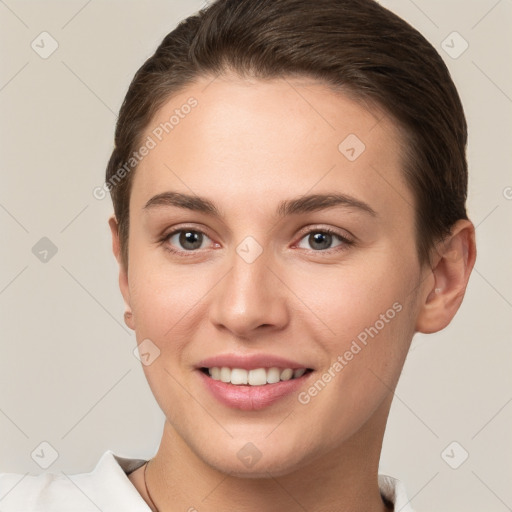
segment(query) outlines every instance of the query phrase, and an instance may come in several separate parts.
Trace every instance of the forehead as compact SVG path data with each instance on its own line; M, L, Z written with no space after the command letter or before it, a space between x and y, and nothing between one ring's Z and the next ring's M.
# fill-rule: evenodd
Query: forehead
M204 77L172 97L160 109L146 128L143 139L152 141L152 148L140 163L135 174L132 191L132 204L139 208L153 195L170 190L207 195L230 204L260 209L287 197L313 192L322 193L333 191L354 195L399 214L410 208L413 198L403 178L402 143L398 126L381 109L367 107L315 80L294 78L268 80L246 79L224 76L215 78Z

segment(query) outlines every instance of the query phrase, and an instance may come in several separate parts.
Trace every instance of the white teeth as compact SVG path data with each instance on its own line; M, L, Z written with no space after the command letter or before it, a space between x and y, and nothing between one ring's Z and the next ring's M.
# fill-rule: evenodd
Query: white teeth
M285 381L288 380L290 380L293 376L293 370L291 369L284 369L281 373L280 378Z
M293 378L298 378L302 376L306 371L305 367L294 371Z
M236 369L236 368L231 370L231 383L237 385L244 385L248 383L248 374L247 370L241 369Z
M268 368L261 368L249 370L225 367L214 367L208 369L209 375L215 380L219 380L225 383L230 383L236 385L245 385L258 386L268 384L273 384L279 382L301 377L306 372L306 368L302 368L294 370L289 368L281 369L276 367Z
M267 383L271 383L270 384L279 382L280 380L280 372L279 368L273 367L274 368L269 368L267 371Z
M222 382L229 383L231 380L231 371L230 369L226 367L222 367L220 370L220 379Z
M249 371L248 374L248 383L253 386L267 384L267 378L266 371L263 367L258 369L254 369Z

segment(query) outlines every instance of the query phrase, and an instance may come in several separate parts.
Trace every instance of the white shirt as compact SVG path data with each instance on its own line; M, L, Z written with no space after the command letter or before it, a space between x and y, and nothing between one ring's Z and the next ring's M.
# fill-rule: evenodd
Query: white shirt
M44 473L36 476L11 473L0 473L0 511L7 512L150 512L151 510L129 479L127 475L144 464L146 460L121 457L108 450L103 454L92 472L69 475L62 473ZM382 494L394 504L396 512L413 512L406 494L405 487L401 481L386 475L379 475L379 486Z

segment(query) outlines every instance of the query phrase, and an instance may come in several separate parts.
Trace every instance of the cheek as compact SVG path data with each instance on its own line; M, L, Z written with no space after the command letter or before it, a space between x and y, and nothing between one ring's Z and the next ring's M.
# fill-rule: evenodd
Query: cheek
M412 274L406 267L399 271L393 268L384 257L371 259L367 258L359 262L354 261L338 266L332 265L316 268L314 272L303 271L299 274L295 272L288 278L294 282L292 286L298 297L303 300L311 316L316 318L318 323L324 327L334 340L356 335L362 330L378 321L381 315L390 310L388 316L395 317L393 306L397 302L403 304L411 290L410 283L414 281ZM388 260L394 260L391 256Z
M202 287L196 273L187 272L168 265L164 266L147 256L139 259L133 258L132 274L130 278L131 297L138 344L149 347L151 363L142 365L147 381L154 396L161 409L172 423L179 422L179 418L185 414L184 407L190 403L190 397L183 386L183 367L186 362L186 352L191 340L198 337L194 332L200 317L204 317L205 312L201 308L201 299L206 293L206 284Z
M161 339L175 329L182 328L181 324L188 322L188 315L193 314L194 307L199 303L201 297L204 293L197 281L192 280L188 274L183 272L159 269L149 265L145 267L140 267L137 275L132 278L130 286L134 316L138 335L150 334L157 339Z
M391 255L386 258L382 255L373 261L369 258L361 264L343 267L327 267L304 279L295 279L294 290L308 306L303 320L314 337L328 355L331 365L341 356L343 369L334 373L346 375L341 380L354 378L363 383L375 382L375 373L387 382L398 377L413 334L414 296L412 283L416 281L415 268L403 262L401 272L395 266L396 258Z
M166 363L172 366L181 363L183 350L196 336L194 332L207 315L206 303L209 293L218 279L218 273L210 271L199 271L192 265L171 265L164 257L153 258L148 254L133 258L132 272L129 277L131 301L138 343L148 338L156 344L163 355L167 350L172 350L172 357L165 357Z
M319 370L317 380L300 398L300 403L305 404L304 413L307 422L308 411L315 410L315 419L328 427L325 433L325 439L339 439L341 435L349 435L365 423L389 395L399 377L413 333L411 326L413 307L407 275L385 273L382 268L370 265L360 272L339 271L338 275L331 268L330 279L316 275L314 291L309 288L309 295L304 288L298 293L307 298L307 304L315 314L309 313L305 323L310 331L310 337L320 344L327 355L326 367Z

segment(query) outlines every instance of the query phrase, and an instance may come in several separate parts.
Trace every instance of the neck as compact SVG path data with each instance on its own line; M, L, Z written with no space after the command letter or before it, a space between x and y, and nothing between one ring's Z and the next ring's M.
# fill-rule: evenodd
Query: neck
M165 422L161 444L147 471L148 487L159 512L171 512L179 510L210 512L221 510L228 512L259 512L263 510L270 512L302 512L306 510L313 512L332 510L340 512L389 512L381 498L378 486L378 465L389 404L384 404L383 410L375 414L362 429L334 450L329 450L290 472L277 476L270 473L253 478L224 473L206 463L194 453L169 422Z

